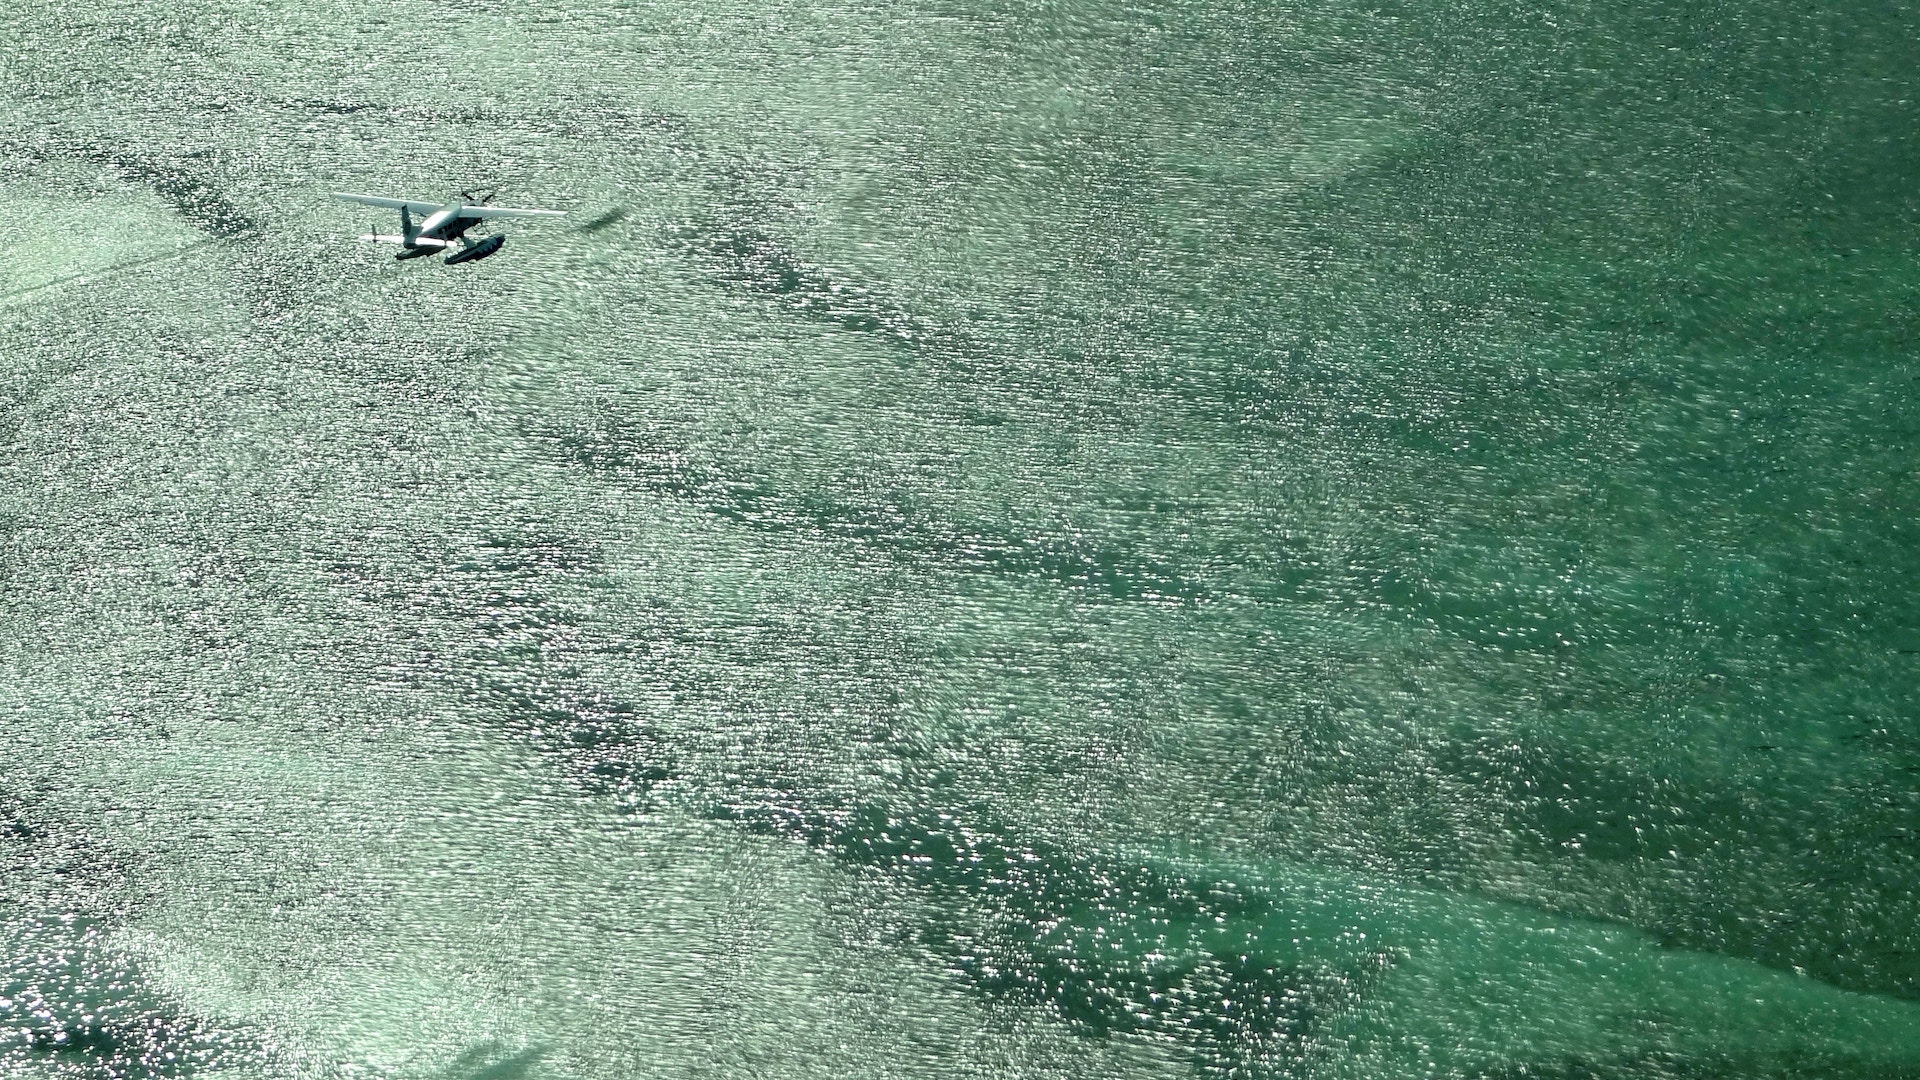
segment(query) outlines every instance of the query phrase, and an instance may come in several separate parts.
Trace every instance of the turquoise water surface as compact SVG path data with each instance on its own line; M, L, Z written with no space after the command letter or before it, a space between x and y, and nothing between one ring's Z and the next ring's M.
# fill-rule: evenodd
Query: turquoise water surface
M1742 1078L1920 1076L1920 141L1920 7L1881 5L1068 3L580 3L454 9L406 0L15 0L0 11L0 1071L32 1079L613 1080L664 1077ZM500 256L455 268L353 241L394 223L334 190L437 200L474 185L569 218L513 225Z

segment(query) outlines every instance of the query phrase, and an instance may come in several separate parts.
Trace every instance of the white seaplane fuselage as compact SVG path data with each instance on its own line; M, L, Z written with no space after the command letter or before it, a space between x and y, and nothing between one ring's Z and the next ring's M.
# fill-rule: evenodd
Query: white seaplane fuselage
M402 249L395 258L404 260L442 251L449 252L444 262L455 264L485 258L504 245L505 237L498 234L475 241L465 235L469 229L488 219L563 216L563 211L494 207L457 201L443 204L335 192L341 200L399 210L402 230L397 234L364 234L362 240L398 244ZM425 215L415 223L415 214Z

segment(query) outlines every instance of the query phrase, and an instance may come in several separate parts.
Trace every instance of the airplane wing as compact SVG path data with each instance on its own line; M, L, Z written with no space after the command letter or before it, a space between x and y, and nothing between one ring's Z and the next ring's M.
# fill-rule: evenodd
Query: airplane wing
M391 209L405 208L416 214L430 214L443 208L444 204L337 192L334 197L350 202Z
M459 212L460 218L525 218L559 216L564 216L565 211L560 211L533 209L522 209L472 205L461 205Z

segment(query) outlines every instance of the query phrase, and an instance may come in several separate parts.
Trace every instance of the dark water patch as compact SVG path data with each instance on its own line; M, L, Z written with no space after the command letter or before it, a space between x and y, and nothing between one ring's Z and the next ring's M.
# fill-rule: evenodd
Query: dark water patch
M23 1059L52 1067L54 1074L87 1077L185 1077L214 1066L233 1056L217 1028L201 1020L160 1015L147 1015L123 1021L97 1020L64 1026L25 1029Z
M951 813L868 804L840 817L738 806L721 812L757 830L800 838L851 868L903 877L933 895L935 912L914 932L918 945L977 990L998 999L1044 1010L1086 1037L1139 1036L1183 1046L1203 1077L1305 1076L1327 1022L1357 1006L1393 961L1386 951L1361 952L1348 965L1266 955L1255 940L1283 901L1259 885L1224 877L1191 876L1043 841L1019 840L994 825L989 810Z
M1920 1000L1920 903L1907 885L1920 870L1920 791L1908 770L1920 756L1903 746L1881 753L1859 752L1837 781L1824 769L1819 779L1800 777L1769 760L1752 764L1744 781L1703 783L1659 762L1635 764L1602 760L1557 744L1522 745L1504 739L1436 746L1430 758L1440 769L1498 793L1515 853L1526 860L1597 862L1632 870L1642 898L1629 912L1609 910L1604 903L1567 909L1567 915L1634 921L1670 947L1728 955L1819 979L1849 990ZM1749 745L1749 756L1793 754L1797 746L1784 741Z
M1880 1061L1850 1061L1803 1057L1785 1060L1730 1053L1715 1055L1683 1056L1662 1052L1631 1054L1609 1061L1575 1060L1526 1064L1482 1075L1482 1080L1920 1080L1920 1065Z
M585 790L607 798L622 811L639 812L655 808L655 788L676 778L672 753L635 706L566 681L559 685L532 685L533 677L517 681L482 681L472 692L473 699L487 707L508 732L555 756L569 776ZM555 675L536 668L526 673L547 684Z
M0 138L0 179L18 180L30 176L44 164L47 159L42 152L20 139Z
M1729 839L1744 848L1756 840L1749 828L1758 800L1755 793L1725 788L1704 789L1676 778L1673 771L1651 763L1644 769L1612 765L1555 745L1525 746L1503 739L1437 747L1434 758L1447 772L1493 786L1513 815L1517 836L1529 850L1611 862L1632 862L1681 852L1692 858Z
M152 988L133 960L107 946L102 924L87 918L70 914L39 919L21 918L0 925L0 1032L0 1067L80 1080L175 1080L266 1061L270 1053L254 1034L185 1013ZM0 917L15 913L0 905Z
M87 159L112 168L130 181L147 186L190 224L218 239L237 239L257 234L262 228L261 222L235 204L218 189L192 154L169 160L152 158L122 149L101 149L85 154Z
M25 800L15 795L0 792L0 844L26 845L44 837L43 831L32 823Z
M576 783L630 811L651 808L655 787L676 777L673 756L638 705L597 689L575 666L583 651L595 647L582 612L558 598L562 592L594 589L605 562L597 548L567 533L536 526L491 531L466 548L443 552L427 580L404 579L352 559L333 563L336 580L370 603L453 628L462 646L451 675L466 697L510 735L553 757ZM449 664L444 660L425 664L428 672L444 673Z
M51 777L10 779L8 788L0 789L0 943L4 943L5 920L18 906L83 905L86 913L118 915L133 898L132 877L123 861L86 829L75 828L41 809L54 796Z
M1292 883L1229 870L1185 869L1014 835L980 805L950 812L865 803L839 815L759 804L725 806L718 814L756 831L798 839L854 870L912 883L930 898L925 919L906 932L912 942L982 995L1044 1011L1086 1038L1140 1037L1186 1049L1199 1076L1307 1078L1341 1049L1331 1038L1336 1022L1366 1008L1404 955L1435 928L1401 903L1335 877ZM1619 1019L1619 1056L1567 1060L1542 1047L1539 1060L1459 1075L1607 1080L1915 1076L1920 1064L1883 1062L1874 1046L1809 1053L1638 1050L1630 1048L1713 1041L1710 1033L1675 1026L1701 1020L1652 1012ZM1273 926L1292 927L1292 950ZM1499 931L1474 921L1475 936Z
M16 440L24 424L29 407L39 396L39 388L35 386L16 386L0 389L0 452L8 449Z
M524 133L579 138L606 139L675 137L676 145L686 145L691 126L683 116L640 108L618 101L575 101L567 108L547 109L538 108L514 109L448 103L426 104L341 97L278 98L264 100L269 107L311 115L368 118L410 128L458 125Z
M121 145L48 137L32 143L20 143L16 152L31 154L38 160L84 162L109 169L130 182L146 187L191 225L221 240L239 239L259 233L263 224L227 196L214 178L218 163L206 151L187 151L167 156L153 155Z
M411 104L338 97L326 98L283 98L269 99L268 104L292 111L332 115L376 114L399 123L414 125L448 124L501 125L512 124L516 119L511 113L483 106L447 104Z
M570 463L615 477L652 494L687 501L718 517L767 534L794 534L845 541L880 557L1008 578L1036 578L1119 598L1168 598L1191 601L1207 596L1206 588L1168 561L1140 554L1124 546L1022 531L992 524L959 522L906 501L858 501L822 491L790 491L770 477L732 474L701 451L666 438L609 407L571 425L528 429L528 434L554 447Z
M661 141L679 151L698 150L698 144L694 137L695 125L684 115L634 107L628 102L605 100L597 102L577 101L552 111L534 111L525 115L521 122L527 129L544 134L569 138L609 139L628 143L638 140L656 144Z
M695 260L718 286L775 303L797 315L916 348L945 347L949 350L960 341L953 332L930 324L869 287L840 279L805 259L769 233L750 226L685 226L669 235L670 244Z
M589 580L603 565L597 550L568 536L540 530L491 533L452 566L454 587L484 643L469 657L475 671L500 673L477 680L472 691L516 735L557 753L577 780L629 807L645 804L654 785L671 777L665 749L634 704L600 693L566 662L579 647L584 617L552 596L555 587Z
M559 573L575 573L597 569L603 563L596 549L568 535L544 531L493 533L483 538L474 550L473 557L455 564L455 570L467 573L497 574L517 578L527 578Z

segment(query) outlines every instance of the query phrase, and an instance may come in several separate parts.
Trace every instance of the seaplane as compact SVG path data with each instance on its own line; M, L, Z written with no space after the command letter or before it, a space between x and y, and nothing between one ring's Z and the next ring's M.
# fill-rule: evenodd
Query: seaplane
M440 203L336 192L334 196L347 202L399 210L401 230L398 234L363 234L360 240L398 244L402 249L394 258L404 260L444 251L446 264L453 265L482 259L498 251L505 243L505 235L497 234L476 240L465 235L472 227L490 219L555 217L564 215L565 211L498 207L487 205L493 196L478 197L464 191L452 202Z

